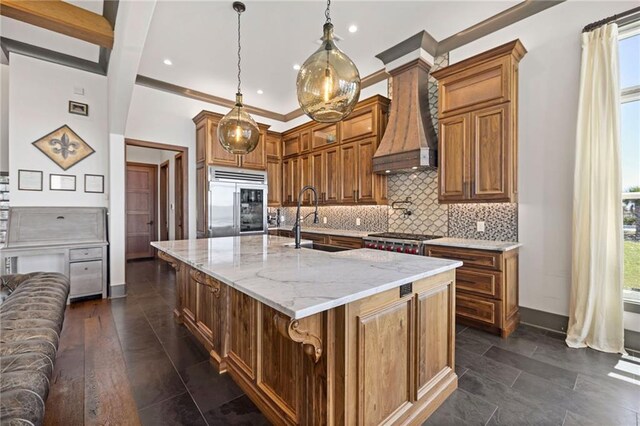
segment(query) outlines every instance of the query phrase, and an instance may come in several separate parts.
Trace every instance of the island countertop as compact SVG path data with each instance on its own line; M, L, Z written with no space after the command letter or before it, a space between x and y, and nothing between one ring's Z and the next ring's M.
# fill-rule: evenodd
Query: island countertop
M321 312L424 278L439 274L461 266L463 262L367 249L361 249L332 253L305 248L293 249L293 239L267 235L249 236L152 242L152 246L253 298L294 319L299 319Z

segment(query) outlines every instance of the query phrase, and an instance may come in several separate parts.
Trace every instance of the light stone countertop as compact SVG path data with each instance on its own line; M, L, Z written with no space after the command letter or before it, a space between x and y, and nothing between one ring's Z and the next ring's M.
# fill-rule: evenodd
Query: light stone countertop
M302 226L301 232L315 233L319 234L341 236L359 238L363 238L374 232L361 231L349 230L343 230L326 228L306 227ZM269 228L269 230L281 230L292 231L293 226L281 226L279 227Z
M458 238L450 238L446 237L432 240L425 241L425 244L437 246L445 246L463 248L484 250L495 251L499 251L503 252L515 249L521 246L523 244L516 242L496 241Z
M331 309L405 284L462 266L463 262L368 249L361 249L332 253L304 248L295 250L292 239L267 235L231 237L152 242L153 246L294 319L298 319Z

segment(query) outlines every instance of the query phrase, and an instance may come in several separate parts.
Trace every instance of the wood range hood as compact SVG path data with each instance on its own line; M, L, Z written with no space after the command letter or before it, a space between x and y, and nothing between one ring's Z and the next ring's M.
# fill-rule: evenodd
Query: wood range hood
M429 107L428 82L431 58L421 49L404 56L410 60L398 66L399 59L385 64L392 80L392 99L388 123L383 137L373 159L373 171L380 174L403 172L420 169L437 167L437 151L438 141L434 128Z

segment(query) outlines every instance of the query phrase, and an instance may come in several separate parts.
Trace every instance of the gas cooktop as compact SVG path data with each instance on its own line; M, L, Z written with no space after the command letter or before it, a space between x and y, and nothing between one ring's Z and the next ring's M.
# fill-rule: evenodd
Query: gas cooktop
M384 233L370 234L367 236L370 238L389 239L410 240L414 240L418 241L429 240L440 238L443 236L427 235L418 234L400 233L392 233L388 232Z

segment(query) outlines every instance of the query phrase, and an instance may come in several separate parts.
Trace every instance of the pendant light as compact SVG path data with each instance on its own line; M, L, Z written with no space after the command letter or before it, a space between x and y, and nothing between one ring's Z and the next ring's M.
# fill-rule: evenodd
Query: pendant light
M341 51L334 42L333 27L330 16L330 0L328 0L325 13L326 21L323 27L323 34L321 47L306 60L300 69L297 78L297 94L299 103L303 111L315 121L327 123L338 122L349 115L359 100L361 82L358 70L350 58Z
M242 155L250 153L256 148L260 136L259 129L256 123L246 110L243 104L241 89L241 56L240 33L240 14L246 10L245 5L241 2L233 2L233 9L238 13L238 87L236 95L236 102L234 108L220 120L217 130L218 139L223 148L227 151L233 154Z

